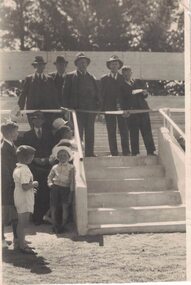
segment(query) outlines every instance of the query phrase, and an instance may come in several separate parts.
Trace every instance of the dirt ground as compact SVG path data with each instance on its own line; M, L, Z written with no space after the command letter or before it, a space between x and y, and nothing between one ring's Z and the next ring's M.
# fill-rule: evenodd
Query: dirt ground
M23 284L88 283L114 283L170 281L186 281L186 233L146 234L126 234L110 235L78 238L74 230L67 233L56 235L51 233L51 228L47 225L41 225L32 229L26 239L31 242L35 249L36 255L25 255L17 251L14 251L12 245L3 252L3 285ZM9 240L12 240L12 234L8 232L5 237ZM35 230L39 231L35 234Z

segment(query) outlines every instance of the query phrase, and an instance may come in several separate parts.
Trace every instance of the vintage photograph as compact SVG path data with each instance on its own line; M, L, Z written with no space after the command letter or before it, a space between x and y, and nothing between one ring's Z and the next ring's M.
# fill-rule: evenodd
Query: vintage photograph
M191 0L166 0L2 0L0 4L0 24L1 46L0 51L1 69L0 76L1 138L1 285L35 284L173 282L191 280L188 270L191 259L191 239L191 197L187 190L191 178L189 156L190 152L190 128L191 56Z

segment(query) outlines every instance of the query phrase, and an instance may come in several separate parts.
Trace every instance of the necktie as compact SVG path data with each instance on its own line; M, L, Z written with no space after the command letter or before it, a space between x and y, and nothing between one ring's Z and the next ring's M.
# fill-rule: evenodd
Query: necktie
M42 135L42 131L41 128L38 128L37 131L37 137L40 139Z

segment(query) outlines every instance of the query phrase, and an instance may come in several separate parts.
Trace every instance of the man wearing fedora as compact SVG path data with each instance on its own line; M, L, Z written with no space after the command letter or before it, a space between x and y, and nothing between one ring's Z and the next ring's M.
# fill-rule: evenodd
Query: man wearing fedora
M90 59L82 52L77 54L74 62L76 66L76 70L66 75L64 84L63 89L63 106L69 108L77 110L95 111L99 106L99 100L98 89L97 85L96 80L88 71L87 73L87 68L90 63ZM91 113L87 113L78 111L77 114L78 123L81 140L83 140L83 133L85 133L85 156L90 156L88 157L94 156L94 132L95 114Z
M35 70L35 73L31 75L28 75L24 81L22 91L18 101L18 105L22 111L26 106L27 111L28 110L55 109L59 107L59 104L57 98L55 98L54 94L56 93L54 85L52 78L45 75L44 71L46 64L42 56L36 56L35 59L32 64ZM49 120L51 116L51 114L46 114L46 119ZM28 114L28 119L31 126L30 114Z
M110 73L102 76L101 81L101 87L102 109L104 111L114 111L119 110L123 107L121 105L121 101L123 90L124 80L122 76L119 72L120 68L123 66L123 62L115 55L112 55L106 63L107 68L110 70ZM127 124L126 120L120 115L114 115L107 114L105 117L109 143L110 151L112 156L118 156L117 138L116 137L117 123L121 137L122 155L130 155L129 144L129 140Z
M35 156L32 163L30 164L30 168L35 180L38 180L39 184L39 188L35 197L35 201L34 212L33 216L35 224L41 224L43 221L43 217L49 208L49 189L47 185L47 177L50 170L49 157L52 151L54 144L54 138L52 134L51 129L45 128L45 119L44 114L40 111L35 111L30 117L32 125L32 129L24 133L22 137L18 140L17 145L28 145L36 149Z
M62 106L62 89L64 81L64 78L66 74L65 71L68 63L69 62L65 60L64 56L57 56L56 61L54 63L56 67L56 71L48 74L49 76L53 78L54 83L57 93L59 105Z

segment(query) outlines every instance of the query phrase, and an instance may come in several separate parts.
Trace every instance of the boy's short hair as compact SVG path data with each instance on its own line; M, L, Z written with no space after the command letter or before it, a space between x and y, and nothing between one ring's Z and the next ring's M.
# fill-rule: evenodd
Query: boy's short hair
M3 136L7 136L7 134L9 134L12 130L17 129L18 129L18 124L12 121L8 121L8 122L2 124L1 127L1 132Z
M34 155L36 150L34 150L36 149L32 147L27 145L22 145L18 147L16 151L17 158L18 162L22 163L26 163L31 156Z

